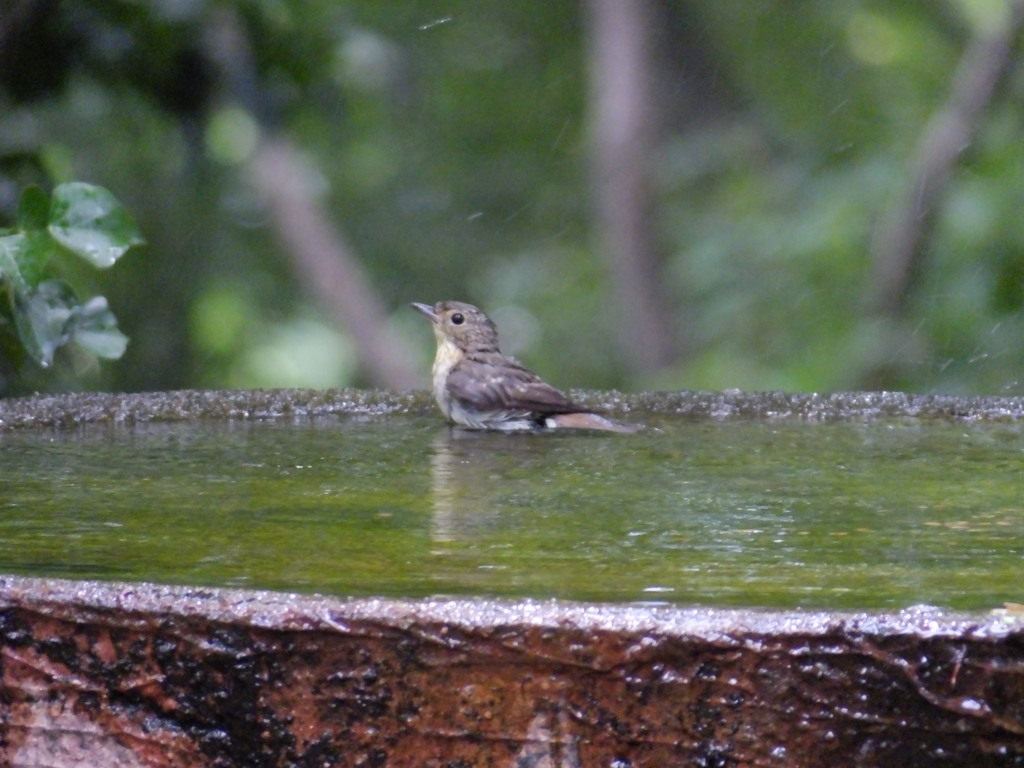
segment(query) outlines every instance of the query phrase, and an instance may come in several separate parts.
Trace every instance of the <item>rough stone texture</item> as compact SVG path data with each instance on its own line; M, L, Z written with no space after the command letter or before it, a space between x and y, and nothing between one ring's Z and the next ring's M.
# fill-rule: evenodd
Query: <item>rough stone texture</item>
M923 608L892 615L753 612L526 602L341 600L268 593L0 577L0 765L16 768L71 766L437 766L637 767L642 766L1024 766L1024 631L1015 615L962 617Z
M110 393L86 393L47 395L0 400L0 431L23 428L68 427L90 423L127 425L152 422L171 422L198 419L260 419L338 415L381 415L398 412L425 411L432 405L425 394L397 393L380 390L339 389L321 390L298 389L265 389L259 390L208 391L192 390L130 394Z
M337 415L382 415L398 413L433 413L434 406L427 392L399 393L377 390L337 389L326 390L280 389L272 390L206 391L192 390L128 394L91 393L52 395L0 400L0 430L47 427L70 427L86 423L121 424L182 421L196 419L243 419L300 418ZM571 398L585 406L615 414L657 414L699 419L796 419L812 421L861 420L885 418L937 419L964 421L1024 421L1024 397L968 397L878 392L862 392L829 394L769 392L651 392L628 394L618 392L571 390Z

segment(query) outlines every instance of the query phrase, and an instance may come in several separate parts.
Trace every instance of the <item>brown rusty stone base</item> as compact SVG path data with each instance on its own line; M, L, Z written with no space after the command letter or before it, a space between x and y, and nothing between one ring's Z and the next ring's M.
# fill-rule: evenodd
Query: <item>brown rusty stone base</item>
M1024 766L1024 630L1011 616L959 617L924 608L893 615L835 615L522 602L343 600L272 593L0 577L0 765L7 766L437 766L639 767L646 766Z

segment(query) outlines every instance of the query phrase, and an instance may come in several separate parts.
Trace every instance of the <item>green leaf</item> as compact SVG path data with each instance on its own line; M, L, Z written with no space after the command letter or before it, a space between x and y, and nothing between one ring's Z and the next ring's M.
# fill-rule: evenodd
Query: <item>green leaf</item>
M26 236L22 234L15 234L0 237L0 281L7 282L13 286L15 294L28 291L28 286L22 274L19 264L21 251L26 247Z
M20 287L25 290L38 284L44 275L46 265L56 252L56 243L46 230L33 230L0 238L0 248L13 262L16 271L11 271L11 263L4 261L4 257L0 255L0 272L16 275L15 280L20 280Z
M57 349L73 342L95 355L107 359L116 359L122 356L129 340L118 330L116 320L104 297L95 297L80 305L71 287L62 280L49 280L40 284L36 290L16 297L15 320L19 336L27 352L43 367L51 366Z
M66 248L85 259L98 268L109 268L131 247L144 242L134 222L113 195L102 187L79 182L61 184L54 190L48 228L53 238Z
M77 301L69 285L60 280L49 280L40 284L36 290L26 294L16 295L15 308L15 321L19 336L28 354L44 367L49 367L58 348L69 341L67 327Z
M71 330L71 340L98 357L106 359L119 359L124 353L129 339L118 330L115 316L109 309L107 301L104 297L98 295L76 309Z
M18 214L18 228L0 236L0 279L9 282L14 288L15 293L25 293L42 278L44 268L56 250L56 245L46 229L50 210L50 201L45 192L36 185L25 188L20 198Z
M44 230L49 223L50 209L50 200L43 188L33 185L25 188L19 200L18 217L18 226L22 231Z
M9 279L18 290L24 292L41 281L46 265L56 252L56 246L51 236L44 230L36 230L0 237L0 275Z
M45 267L57 252L57 247L51 235L45 230L30 231L25 234L25 242L19 253L18 263L26 283L30 286L35 286L41 281L45 273Z

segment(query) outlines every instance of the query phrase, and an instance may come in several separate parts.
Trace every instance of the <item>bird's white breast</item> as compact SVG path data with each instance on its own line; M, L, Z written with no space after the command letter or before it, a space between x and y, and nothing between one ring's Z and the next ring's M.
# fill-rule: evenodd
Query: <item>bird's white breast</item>
M447 385L448 376L452 369L464 356L460 349L449 339L439 333L437 337L437 351L432 369L433 394L436 402L446 418L452 418L451 407L451 399L448 392Z

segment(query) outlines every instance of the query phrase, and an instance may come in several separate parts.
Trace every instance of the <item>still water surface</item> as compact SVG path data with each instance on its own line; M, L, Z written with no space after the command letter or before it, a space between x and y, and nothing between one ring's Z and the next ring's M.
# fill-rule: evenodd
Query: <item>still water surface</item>
M432 418L404 416L260 422L211 422L0 433L0 573L264 588L361 596L465 595L742 606L888 609L923 603L966 609L992 608L1024 597L1024 425L916 421L852 423L663 420L640 435L595 434L505 435L452 431Z

